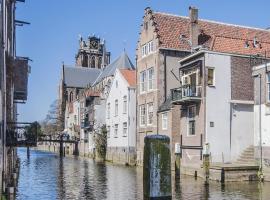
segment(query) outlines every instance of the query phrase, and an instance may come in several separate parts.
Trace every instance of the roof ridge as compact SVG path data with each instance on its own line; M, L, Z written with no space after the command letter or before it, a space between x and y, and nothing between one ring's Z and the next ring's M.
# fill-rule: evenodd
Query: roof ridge
M270 34L270 31L266 29L255 27L248 26L235 24L223 22L221 22L213 20L203 19L199 19L199 21L207 22L212 23L218 24L222 25L231 26L242 28L252 29L255 30L269 32ZM159 14L175 17L187 19L189 19L189 17L187 16L183 16L169 13L159 12L155 12L153 13Z

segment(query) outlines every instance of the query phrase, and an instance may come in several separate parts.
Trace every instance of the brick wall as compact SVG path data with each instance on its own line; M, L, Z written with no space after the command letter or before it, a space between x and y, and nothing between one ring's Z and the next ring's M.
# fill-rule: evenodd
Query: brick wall
M232 100L242 100L253 101L254 99L254 90L252 74L252 67L263 62L262 60L263 59L243 57L233 56L231 58L231 74L232 78L231 82L232 90Z

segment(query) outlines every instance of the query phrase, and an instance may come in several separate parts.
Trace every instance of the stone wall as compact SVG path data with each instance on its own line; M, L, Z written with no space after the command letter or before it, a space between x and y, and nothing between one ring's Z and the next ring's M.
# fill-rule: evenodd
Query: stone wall
M136 151L134 147L129 147L131 148L125 147L108 147L107 150L106 156L106 160L115 163L120 164L131 165L135 165L136 163Z

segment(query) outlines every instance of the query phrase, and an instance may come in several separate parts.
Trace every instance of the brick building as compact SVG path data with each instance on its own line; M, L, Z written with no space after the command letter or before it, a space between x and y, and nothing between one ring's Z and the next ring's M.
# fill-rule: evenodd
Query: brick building
M179 87L183 84L179 68L179 60L202 49L220 53L232 54L231 59L233 76L231 80L232 86L237 88L231 91L233 99L253 101L252 89L253 85L251 77L251 66L261 59L251 59L249 58L256 55L265 56L265 51L270 48L269 38L270 34L268 30L247 27L206 20L202 20L198 18L198 9L191 7L189 9L190 13L189 17L180 16L152 11L150 8L146 8L141 27L140 35L137 48L137 106L138 119L137 122L137 163L142 165L144 138L147 134L168 134L171 138L171 148L173 154L175 143L181 143L182 128L179 117L183 114L181 105L172 103L171 89ZM201 146L205 141L205 137L198 136L198 140L196 146ZM204 134L205 130L202 126L198 131ZM198 79L194 75L191 79ZM174 157L172 154L172 161L174 164ZM167 124L163 126L162 122Z

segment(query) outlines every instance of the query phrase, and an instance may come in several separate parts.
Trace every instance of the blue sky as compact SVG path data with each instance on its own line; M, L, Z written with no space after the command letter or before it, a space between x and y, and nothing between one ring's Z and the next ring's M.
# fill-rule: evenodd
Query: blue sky
M145 7L150 6L153 10L181 15L188 15L188 7L192 5L199 8L199 18L262 28L270 27L270 14L269 10L270 4L270 0L258 0L254 1L240 0L193 0L189 1L179 0L26 0L26 3L17 3L16 18L20 20L28 21L32 24L21 27L17 27L17 56L29 56L33 61L30 65L32 70L29 79L28 96L28 100L26 104L19 105L19 120L24 121L32 121L44 119L51 103L57 98L57 92L60 75L61 63L70 64L74 64L75 60L75 56L78 46L78 35L81 34L84 38L94 33L107 40L107 50L111 51L112 59L116 58L125 48L133 62L134 61L136 45L143 15Z

